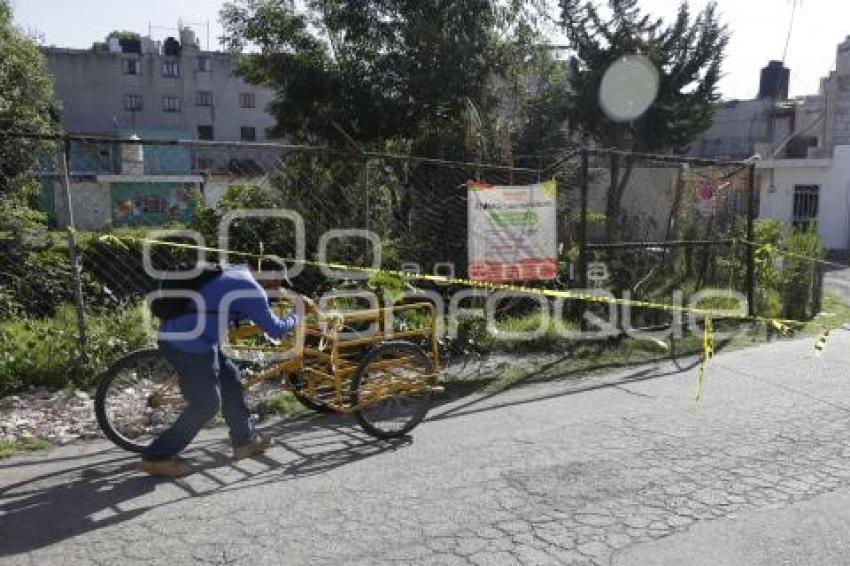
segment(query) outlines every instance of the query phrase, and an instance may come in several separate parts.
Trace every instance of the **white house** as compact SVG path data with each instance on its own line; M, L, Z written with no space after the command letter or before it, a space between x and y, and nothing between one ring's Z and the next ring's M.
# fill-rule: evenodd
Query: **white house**
M804 228L814 223L825 247L832 250L850 250L850 145L837 145L833 149L831 158L785 159L770 159L762 161L758 164L761 179L760 218L777 219L795 227Z
M787 100L787 71L780 63L774 62L762 71L762 90L756 100L728 102L719 108L713 125L694 145L694 154L704 157L743 159L755 155L762 156L757 165L759 176L759 218L778 219L789 225L804 227L814 224L826 248L833 250L850 250L850 35L837 49L836 70L822 80L819 94Z

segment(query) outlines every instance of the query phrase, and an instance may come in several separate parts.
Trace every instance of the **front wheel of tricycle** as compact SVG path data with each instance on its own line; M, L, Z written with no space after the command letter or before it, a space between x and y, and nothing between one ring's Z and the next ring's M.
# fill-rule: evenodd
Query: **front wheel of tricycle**
M352 404L361 407L353 413L358 422L367 433L379 439L393 439L406 435L424 419L431 405L436 377L433 363L421 347L409 342L400 341L384 343L372 349L360 363L351 383Z

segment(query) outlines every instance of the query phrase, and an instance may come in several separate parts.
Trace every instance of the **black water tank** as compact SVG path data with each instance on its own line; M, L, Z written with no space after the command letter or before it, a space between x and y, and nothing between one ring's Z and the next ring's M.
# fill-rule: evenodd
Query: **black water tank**
M119 44L123 53L130 53L141 54L141 43L140 39L136 38L119 38Z
M173 37L169 37L164 41L163 48L163 54L169 56L179 56L181 49L180 43Z
M762 69L761 74L760 86L758 98L764 99L787 100L789 92L790 80L790 70L780 61L771 61L768 66Z

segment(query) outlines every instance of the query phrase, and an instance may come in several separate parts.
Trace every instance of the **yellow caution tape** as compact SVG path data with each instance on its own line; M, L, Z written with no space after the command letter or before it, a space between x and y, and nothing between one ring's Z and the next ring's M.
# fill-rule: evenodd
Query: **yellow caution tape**
M324 267L337 271L373 275L381 273L391 275L409 280L424 281L492 290L514 291L518 293L604 304L610 304L675 312L752 322L758 322L786 327L803 324L799 321L746 315L729 312L636 300L602 296L565 290L543 289L523 286L434 275L418 274L394 270L361 267L331 262L319 262L302 259L284 258L272 255L266 255L261 258L274 262L295 263L313 267ZM259 254L226 250L217 248L142 238L122 236L124 240L178 248L228 254L248 258L260 258ZM101 236L102 241L115 242L120 240L116 235Z
M771 320L770 322L773 327L784 335L788 334L793 331L792 327L778 320Z
M827 342L831 332L831 329L827 329L819 338L815 344L814 348L817 356L821 356L826 348Z
M699 370L697 388L695 399L696 403L701 400L703 392L706 368L708 364L714 356L715 351L714 334L712 319L710 316L706 316L704 323L703 352L703 358Z
M226 250L217 248L127 236L103 235L99 240L128 248L121 240L178 248L227 254L261 260L266 259L274 262L293 263L314 267L323 267L338 271L372 275L383 273L414 281L425 281L492 290L514 291L518 293L602 304L625 306L691 314L705 318L705 329L703 349L703 361L701 366L698 385L697 400L701 397L704 378L705 367L714 354L714 335L712 317L738 320L744 322L757 322L771 325L784 333L790 332L793 326L802 324L798 321L745 315L714 310L602 296L565 290L541 289L523 286L433 275L417 274L393 270L369 268L330 262L321 262Z

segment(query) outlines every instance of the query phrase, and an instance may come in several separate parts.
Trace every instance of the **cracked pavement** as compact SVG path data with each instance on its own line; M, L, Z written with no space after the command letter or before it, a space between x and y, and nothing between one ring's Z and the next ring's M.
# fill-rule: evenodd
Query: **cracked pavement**
M588 564L841 564L850 534L850 508L835 501L850 501L850 384L846 371L850 333L836 332L822 357L815 357L812 338L721 354L709 365L704 400L693 402L697 368L694 359L682 367L667 362L624 369L609 375L530 385L490 396L473 395L436 407L409 439L395 443L374 442L346 418L320 417L274 423L265 429L278 443L261 459L230 463L223 430L206 431L186 454L198 467L196 474L171 483L139 475L135 459L102 441L58 448L46 454L21 456L0 463L0 564L197 564Z

